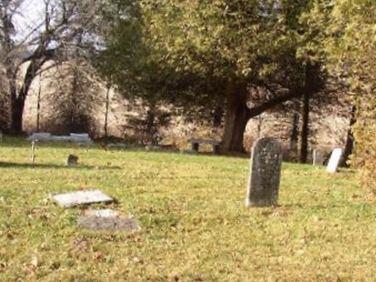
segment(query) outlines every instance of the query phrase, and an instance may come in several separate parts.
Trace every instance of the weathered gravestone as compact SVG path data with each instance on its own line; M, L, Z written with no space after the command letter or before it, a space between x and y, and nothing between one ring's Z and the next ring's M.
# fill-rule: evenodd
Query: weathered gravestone
M277 204L280 181L282 158L282 148L279 142L272 138L262 138L257 141L253 147L252 152L251 160L250 177L248 187L246 202L246 207L257 206L269 206Z
M93 142L90 137L89 134L85 133L80 134L74 133L70 133L71 141L74 142L86 144L89 144L93 143Z
M337 172L338 167L343 153L343 151L341 148L337 148L335 149L334 149L329 160L326 170L329 173L333 173Z
M68 166L74 166L78 164L78 159L80 159L76 156L71 154L67 157L66 164Z
M51 134L50 133L42 132L36 132L38 133L34 133L28 137L28 140L33 141L50 141L51 137Z
M324 156L323 152L317 149L314 149L312 155L312 159L314 167L315 166L319 166L323 165L324 161Z
M114 201L114 199L108 196L102 192L98 190L89 190L85 191L80 191L62 194L59 194L52 197L52 198L59 206L63 207L68 208L81 205L85 205L97 203L109 203Z
M102 231L135 231L140 230L140 226L135 219L121 216L118 212L112 210L106 209L108 210L90 210L86 211L84 215L78 218L78 227L91 230Z

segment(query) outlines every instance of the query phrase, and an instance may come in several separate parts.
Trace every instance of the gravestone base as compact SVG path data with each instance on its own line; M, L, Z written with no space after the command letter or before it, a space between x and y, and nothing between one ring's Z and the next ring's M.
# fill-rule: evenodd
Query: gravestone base
M274 200L268 199L251 199L253 200L247 199L246 202L246 207L264 207L273 206L277 206L278 199L272 199Z

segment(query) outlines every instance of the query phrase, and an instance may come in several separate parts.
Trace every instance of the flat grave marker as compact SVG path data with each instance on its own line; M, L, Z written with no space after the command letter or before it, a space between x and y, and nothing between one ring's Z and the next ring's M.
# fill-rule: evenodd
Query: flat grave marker
M83 215L78 218L78 226L81 228L90 230L101 231L122 231L124 232L137 231L141 229L139 225L135 219L122 216L116 211L109 209L103 210L89 210L85 211Z
M80 191L74 192L55 195L52 198L58 205L65 208L69 208L81 205L85 205L97 203L110 203L114 201L115 200L102 192L98 190L87 190L85 191Z

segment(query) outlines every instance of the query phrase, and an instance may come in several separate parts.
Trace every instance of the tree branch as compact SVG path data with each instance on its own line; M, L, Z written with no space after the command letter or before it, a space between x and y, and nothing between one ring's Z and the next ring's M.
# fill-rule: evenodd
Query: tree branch
M304 92L299 90L292 90L287 94L282 96L276 97L263 103L262 104L249 109L249 118L252 118L261 114L267 110L272 108L280 104L290 100L294 98L297 98L302 96Z

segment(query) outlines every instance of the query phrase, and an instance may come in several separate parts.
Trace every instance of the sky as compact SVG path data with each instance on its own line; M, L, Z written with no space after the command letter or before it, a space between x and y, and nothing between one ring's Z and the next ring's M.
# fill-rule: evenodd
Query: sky
M16 32L18 40L22 40L26 36L37 26L43 21L43 8L44 4L43 0L25 0L19 10L19 14L15 15L15 23L17 32Z

